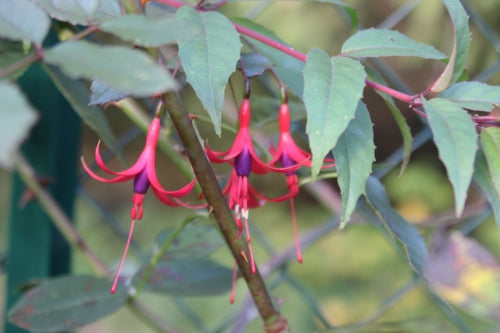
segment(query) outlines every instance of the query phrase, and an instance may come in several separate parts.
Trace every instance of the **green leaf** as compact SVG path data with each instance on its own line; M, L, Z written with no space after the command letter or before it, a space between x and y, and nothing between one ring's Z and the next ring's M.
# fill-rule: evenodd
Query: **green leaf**
M439 243L434 246L435 251L431 252L426 267L426 271L430 284L439 295L451 303L480 318L491 320L500 320L500 263L497 258L479 243L470 238L466 238L460 232L454 232L450 235L438 237Z
M407 261L420 278L424 280L424 264L427 258L427 251L425 243L423 239L416 228L406 221L398 212L393 209L383 186L380 181L373 177L369 177L366 186L366 198L369 204L382 223L388 234L400 244L406 256Z
M451 86L440 94L439 97L451 100L460 106L467 109L473 110L490 112L494 106L500 105L500 87L496 86L492 86L481 82L473 82L460 82Z
M0 146L0 166L7 168L11 168L13 164L11 158L12 153L16 151L22 142L28 135L29 131L38 119L37 111L30 105L18 87L10 82L4 81L0 81L0 120L0 142L3 142Z
M491 177L486 159L482 151L480 149L477 154L475 163L474 168L473 178L481 188L484 192L486 197L490 204L492 208L494 216L498 226L500 227L500 198L494 185Z
M22 58L28 56L28 53L25 49L22 42L6 40L7 39L0 39L0 68L4 68L12 64ZM21 76L30 66L26 66L17 70L13 73L3 78L6 79L10 79L14 80Z
M178 10L176 18L187 22L202 32L202 34L188 41L179 41L179 55L188 81L191 85L212 119L216 133L220 136L221 128L221 114L223 106L225 89L230 75L235 71L236 64L240 56L241 43L237 32L229 20L223 15L217 12L209 12L199 13L187 5Z
M153 271L144 289L157 293L164 293L176 296L210 296L220 294L230 289L231 283L232 270L225 267L207 258L198 258L181 257L171 260L161 260ZM145 268L144 266L134 277L134 281L140 281Z
M461 108L452 102L440 98L436 98L429 101L422 99L422 101L434 139L434 141L438 149L439 155L446 168L448 176L454 190L455 204L457 217L461 215L465 202L473 171L473 167L477 146L477 136L474 124L469 115Z
M345 41L342 47L342 55L353 57L377 57L400 56L412 56L430 59L444 59L446 56L431 46L426 44L420 43L396 31L390 30L378 29L370 28L372 29L362 30L358 32Z
M124 158L119 144L113 133L105 116L100 108L93 106L88 106L88 102L90 97L88 90L80 81L72 80L65 76L61 71L56 68L50 68L44 65L44 68L51 78L57 88L66 99L85 124L95 131L96 133L109 148L123 160Z
M489 127L482 130L480 137L482 149L486 158L488 164L490 176L495 189L498 196L500 197L500 128Z
M201 33L201 30L197 27L175 17L159 19L147 19L144 15L130 14L103 23L99 28L101 30L115 35L126 41L130 41L137 45L148 47L156 47L161 45L177 43L179 41L184 41L192 38Z
M40 285L28 291L15 305L9 313L9 319L13 324L33 332L57 332L73 330L96 321L113 313L124 305L128 296L124 289L119 290L112 296L109 291L110 283L107 279L88 276L68 276L42 281Z
M121 8L118 0L33 0L39 7L43 9L52 17L58 20L67 22L86 26L90 23L95 24L99 24L121 15Z
M85 20L90 21L97 9L99 5L100 0L52 0L52 5L62 11L77 16L81 16L81 18Z
M0 3L0 36L12 40L16 40L20 41L27 40L39 45L41 45L47 34L50 26L50 20L43 10L34 5L30 0L2 0Z
M469 49L471 38L468 23L468 16L459 0L442 0L446 7L451 17L454 29L453 44L453 48L448 63L443 71L436 81L430 87L429 91L433 93L439 93L443 91L451 84L457 81L461 76L464 71Z
M377 94L381 96L385 103L388 107L397 124L402 136L403 142L403 146L404 156L402 161L400 171L400 175L405 170L409 162L412 151L412 136L410 128L403 115L401 111L396 104L393 97L379 90L374 90ZM382 77L375 71L369 67L365 67L369 78L374 81L379 83L386 84Z
M91 91L89 105L100 105L108 103L114 101L118 101L130 95L119 91L97 80L93 80L90 87Z
M268 45L249 38L252 46L253 46L273 64L273 68L281 79L291 90L297 97L301 98L303 95L304 84L302 74L305 65L302 61L280 51ZM287 45L272 32L264 27L257 24L252 21L239 18L237 19L233 19L233 21L247 28L251 29L276 41Z
M244 70L247 77L251 77L258 76L263 74L265 70L272 69L273 65L266 57L260 54L254 53L241 54L241 60L243 63Z
M73 78L96 79L124 93L128 93L137 97L144 97L176 89L177 85L170 75L143 52L120 46L101 46L84 41L72 41L59 44L45 52L44 60L48 63L60 67L68 75Z
M338 139L354 116L365 85L364 80L366 75L363 67L358 61L343 57L330 57L322 50L315 48L308 53L306 65L304 69L304 94L303 98L307 111L308 120L306 129L309 136L309 142L313 156L312 161L312 175L315 176L320 170L324 157L336 144Z
M364 191L366 185L366 181L372 170L372 164L375 157L374 153L375 147L373 141L373 132L372 123L367 108L363 102L359 101L357 110L354 117L344 132L339 138L333 152L338 173L338 182L341 190L342 200L342 221L339 227L343 228L348 221L355 208L358 199Z
M165 254L162 258L165 260L190 257L191 258L208 256L223 245L224 241L218 229L211 225L206 224L206 218L197 217L195 221L190 222L181 232L170 246ZM155 244L158 249L162 247L163 243L175 232L176 228L169 228L159 233L155 241Z

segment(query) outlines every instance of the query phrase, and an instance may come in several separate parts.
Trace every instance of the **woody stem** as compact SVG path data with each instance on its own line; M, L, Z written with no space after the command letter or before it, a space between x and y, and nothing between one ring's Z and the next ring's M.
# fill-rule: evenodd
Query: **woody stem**
M177 130L180 138L184 145L188 157L192 165L195 174L202 189L205 199L211 207L215 218L224 237L235 259L241 273L247 284L259 313L265 324L266 330L276 332L284 332L288 325L286 319L280 315L273 305L269 294L262 277L258 270L253 274L250 266L240 254L243 251L248 254L248 247L246 242L242 237L238 237L239 231L219 185L215 174L197 137L188 114L184 109L177 92L167 92L164 96L166 108L171 116L172 122Z

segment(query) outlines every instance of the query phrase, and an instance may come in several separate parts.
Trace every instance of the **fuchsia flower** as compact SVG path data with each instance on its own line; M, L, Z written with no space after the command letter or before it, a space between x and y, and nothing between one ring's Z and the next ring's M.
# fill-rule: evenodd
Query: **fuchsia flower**
M109 179L100 177L89 168L82 157L81 161L86 172L93 178L101 182L110 183L124 182L129 180L134 179L134 194L132 198L133 206L131 210L131 224L128 237L122 257L111 289L111 293L115 292L122 267L124 263L131 240L136 219L141 220L143 213L143 198L150 186L158 199L165 204L171 206L189 206L177 198L187 196L193 188L195 184L195 179L182 188L172 191L165 190L160 183L157 176L155 167L156 153L155 151L161 127L158 112L156 112L155 116L149 128L144 149L133 166L123 171L117 172L110 170L104 163L100 154L100 141L95 150L95 159L100 168L105 172L116 177ZM162 102L160 101L157 107L157 111L160 110Z
M267 165L272 171L284 173L287 178L287 184L290 195L286 198L282 197L275 199L267 199L270 201L282 201L289 198L292 217L293 227L297 253L297 259L300 264L303 260L299 243L297 225L293 198L298 194L299 190L298 183L297 171L301 166L312 167L311 154L303 150L297 146L290 132L290 113L288 105L285 100L282 104L279 111L279 121L280 135L277 148L272 147L271 150L273 157ZM323 168L333 167L335 164L333 159L325 159L330 164L325 164ZM279 163L281 165L280 169L274 166Z
M234 166L231 175L223 191L224 195L228 195L228 205L234 212L235 219L240 232L245 228L246 238L249 247L251 268L252 272L256 271L253 253L251 245L251 239L248 224L248 209L258 207L264 204L264 198L247 182L251 172L258 174L264 174L269 171L265 163L261 161L254 149L251 137L250 130L251 111L249 99L245 98L242 102L239 112L239 129L231 148L224 152L218 152L211 150L207 145L206 150L207 156L211 162L218 163L229 163Z
M229 180L223 190L223 194L228 196L228 204L231 210L233 210L236 223L240 231L245 233L245 237L249 247L251 271L255 273L256 269L252 247L250 232L248 227L249 209L260 207L267 201L279 202L295 196L298 192L298 185L291 188L290 192L280 197L274 198L269 198L261 194L257 191L249 184L248 179L251 173L260 174L264 174L271 171L284 172L291 172L298 169L301 165L288 167L284 165L280 168L273 167L273 163L265 163L261 161L254 148L250 132L251 109L249 99L245 98L242 102L239 112L239 129L231 148L224 152L218 152L211 150L207 145L206 152L208 157L211 162L218 163L230 163L233 167ZM230 300L234 302L234 285L236 277L236 265L233 274L233 289Z

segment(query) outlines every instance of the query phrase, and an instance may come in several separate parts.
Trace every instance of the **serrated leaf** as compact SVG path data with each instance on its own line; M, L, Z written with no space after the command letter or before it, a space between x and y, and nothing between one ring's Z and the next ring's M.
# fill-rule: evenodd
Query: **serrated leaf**
M11 159L14 152L18 149L22 142L28 135L29 131L38 119L38 112L31 106L17 86L7 81L0 81L0 119L0 142L3 142L0 146L0 166L7 168L11 168L13 164Z
M432 59L442 59L447 57L433 47L429 45L418 42L394 30L376 29L373 28L359 31L344 42L341 53L345 56L356 57L377 57L400 56L411 56Z
M56 68L52 68L45 66L44 68L51 78L57 88L66 99L85 124L95 131L97 134L108 147L123 160L124 158L119 144L113 133L105 116L100 108L93 106L88 106L88 102L90 97L88 90L80 81L72 80L67 77Z
M99 24L113 18L121 15L121 8L118 0L31 0L41 8L45 10L50 16L58 20L67 22L86 26L90 23L95 24Z
M33 332L57 332L74 330L104 317L116 311L124 305L128 296L124 289L117 291L113 296L109 292L110 283L107 279L88 276L68 276L44 281L38 286L28 291L15 305L9 313L9 319L13 324Z
M434 142L438 148L439 156L445 166L450 181L454 190L456 216L460 216L463 210L473 171L473 167L477 146L477 136L474 124L469 115L462 108L450 101L439 98L436 98L429 101L422 99L423 106L428 117L428 121L434 138Z
M249 38L251 45L257 49L259 53L265 56L273 64L273 68L284 83L297 97L301 98L303 95L304 84L302 74L305 65L304 62L261 42ZM232 21L236 23L268 37L285 45L287 45L273 33L264 27L257 24L252 21L239 18Z
M156 19L147 19L144 15L130 14L103 23L99 28L101 30L115 35L126 41L130 41L137 45L148 47L155 47L167 44L171 44L190 39L201 33L201 30L197 27L175 17Z
M472 110L490 112L495 106L500 105L500 87L496 86L492 86L481 82L469 81L471 82L460 82L451 86L440 94L439 97L451 100L458 105L464 108Z
M498 196L500 197L500 128L489 127L482 130L480 137L482 149L486 158L489 169L490 176L495 189Z
M309 137L309 142L312 153L312 175L315 176L320 170L324 157L336 144L338 139L354 116L365 85L364 80L366 75L363 67L358 61L343 57L330 57L323 51L316 48L308 53L306 65L304 69L304 94L303 98L308 116L306 129Z
M90 87L91 91L89 105L100 105L115 101L118 101L130 95L129 94L117 90L97 80L93 80Z
M176 296L208 296L217 295L227 291L231 286L231 282L232 270L221 265L207 258L188 258L184 257L170 260L161 260L154 269L144 289L156 293L164 293ZM134 277L135 282L140 280L145 268L143 267Z
M43 10L34 5L30 0L2 0L0 3L0 36L12 40L20 41L27 40L39 45L41 45L47 34L50 26L50 20Z
M240 56L241 43L237 32L229 20L223 15L217 12L209 12L199 13L188 5L179 9L176 15L177 19L186 21L203 33L188 41L182 41L178 42L179 54L187 79L211 117L216 133L220 136L221 128L221 114L223 106L225 89L230 75L235 71L237 62Z
M373 163L375 156L374 154L375 148L373 141L373 132L372 123L366 105L360 100L354 117L344 132L339 138L333 152L338 173L338 182L341 190L342 202L342 221L339 227L343 228L348 221L355 208L358 199L364 191L367 179L371 172Z
M459 0L442 0L448 11L452 21L454 29L454 39L452 51L448 63L443 71L436 81L431 85L429 91L435 94L442 92L451 84L457 81L461 76L464 71L471 39L468 23L468 16Z
M424 264L428 258L427 249L424 241L418 230L407 221L396 211L392 207L389 199L383 186L380 181L373 177L369 177L366 184L366 199L371 207L377 215L386 230L390 236L398 241L402 248L406 256L407 261L420 278L425 280L424 275Z
M449 236L439 237L439 243L434 246L435 251L431 252L426 267L426 272L430 283L439 295L451 303L480 318L500 321L500 261L480 244L472 239L464 237L460 232L454 232Z
M494 216L498 226L500 227L500 198L497 193L490 174L486 158L480 149L477 154L475 163L474 168L473 178L484 192L486 197L492 208Z
M200 217L186 225L170 246L163 257L164 260L169 260L188 257L192 258L199 257L206 257L222 246L224 242L219 230L213 226L205 224L206 220ZM176 228L169 228L159 233L155 241L156 247L161 248L164 242L175 232Z
M47 63L60 67L68 75L73 78L96 79L124 93L128 93L137 97L144 97L176 89L177 85L170 75L143 52L120 46L101 46L84 41L72 41L59 44L45 52L44 59Z

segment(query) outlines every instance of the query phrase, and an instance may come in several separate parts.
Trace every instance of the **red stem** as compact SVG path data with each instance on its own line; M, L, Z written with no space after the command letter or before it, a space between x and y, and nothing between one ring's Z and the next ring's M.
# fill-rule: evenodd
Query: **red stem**
M271 38L268 37L253 30L240 25L234 22L233 25L239 33L251 38L259 41L269 46L295 58L303 62L307 61L307 55ZM415 106L415 98L412 96L398 91L367 79L365 81L367 86L385 93L408 104L412 107L418 106L418 101ZM178 8L187 5L187 4L177 0L155 0L155 1L171 7Z

